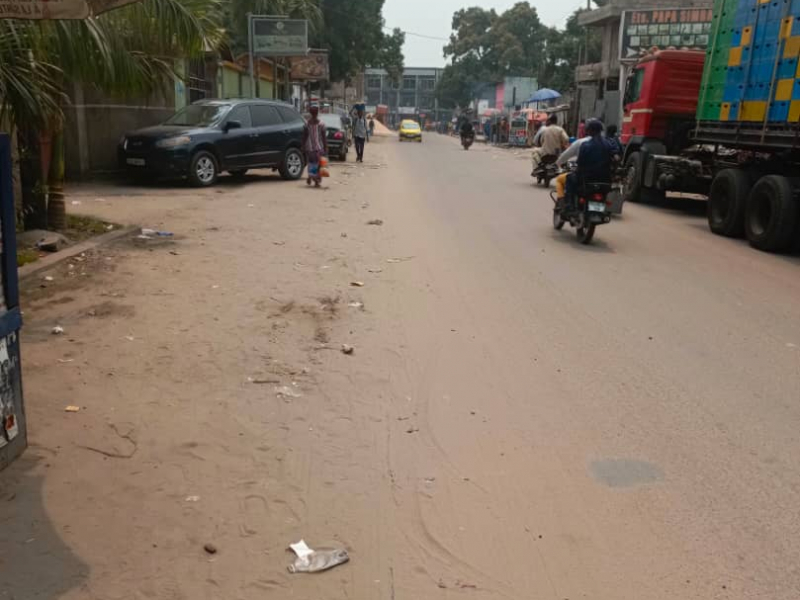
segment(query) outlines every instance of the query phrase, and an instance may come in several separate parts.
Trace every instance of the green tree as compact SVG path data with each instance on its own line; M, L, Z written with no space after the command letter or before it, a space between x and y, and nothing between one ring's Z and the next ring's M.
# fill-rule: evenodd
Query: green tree
M404 59L403 48L406 37L404 32L395 27L391 35L384 35L378 60L377 65L383 68L387 71L389 76L394 82L400 82L404 69Z
M0 20L0 114L6 116L12 127L52 141L52 166L49 179L50 197L48 212L53 228L63 227L65 219L63 200L64 151L62 106L66 98L65 87L79 82L115 95L147 95L174 81L176 60L200 55L217 44L222 33L221 24L222 0L145 0L93 18L80 21L26 21Z
M595 28L585 28L579 25L578 18L585 9L579 9L568 18L563 31L552 27L547 31L545 39L545 58L540 71L539 80L542 85L563 91L573 87L575 80L575 71L580 63L590 63L599 61L601 56L602 44L600 32Z

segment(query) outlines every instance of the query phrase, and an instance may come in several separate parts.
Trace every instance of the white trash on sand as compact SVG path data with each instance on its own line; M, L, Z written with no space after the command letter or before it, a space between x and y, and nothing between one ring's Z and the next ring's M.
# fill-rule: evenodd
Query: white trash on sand
M300 542L290 545L291 550L295 553L297 557L294 563L288 567L289 573L315 573L325 571L348 562L350 557L345 549L321 549L315 550L309 547L303 539Z

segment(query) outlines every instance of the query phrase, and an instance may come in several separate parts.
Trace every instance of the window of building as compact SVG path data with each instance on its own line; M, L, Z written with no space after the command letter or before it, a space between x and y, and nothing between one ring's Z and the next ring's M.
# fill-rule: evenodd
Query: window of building
M421 95L419 99L419 107L422 111L422 109L433 110L435 106L435 99L433 95Z
M380 75L372 75L367 77L366 84L367 88L372 89L380 89L382 84L381 77Z
M402 93L400 99L400 105L406 107L416 107L416 98L415 94Z
M381 103L381 93L379 89L375 91L367 91L367 104L372 106L376 106Z
M412 76L404 76L403 79L403 90L416 90L417 85L417 81L416 77Z
M421 90L430 91L434 90L436 81L434 77L421 77L419 80L419 86Z

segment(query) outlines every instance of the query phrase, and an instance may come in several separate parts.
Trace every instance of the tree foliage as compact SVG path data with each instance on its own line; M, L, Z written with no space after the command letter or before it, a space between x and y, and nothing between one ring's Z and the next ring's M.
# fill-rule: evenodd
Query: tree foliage
M588 39L588 61L600 60L600 33L593 29L586 30L577 23L580 10L570 16L563 29L547 27L541 23L536 9L528 2L517 2L514 6L502 13L477 7L462 9L454 14L450 41L444 48L445 57L451 59L437 87L437 95L441 104L448 107L465 106L475 98L486 81L498 83L508 76L537 77L540 85L564 91L572 87L580 50L585 63L587 58L586 44Z

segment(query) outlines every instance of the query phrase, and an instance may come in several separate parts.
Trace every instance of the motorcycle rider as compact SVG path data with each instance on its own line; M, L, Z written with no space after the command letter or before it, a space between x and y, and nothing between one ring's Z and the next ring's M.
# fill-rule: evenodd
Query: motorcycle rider
M569 145L569 138L565 130L558 125L558 119L556 115L551 115L547 121L547 126L540 129L537 133L534 139L534 144L538 146L533 152L533 167L532 176L536 177L535 173L545 158L550 156L554 159L560 155Z
M474 127L470 118L466 117L462 122L460 129L460 135L462 143L464 142L465 138L470 137L474 137L475 135Z
M574 205L575 198L579 189L586 183L611 183L613 164L618 157L620 148L615 142L610 141L603 136L604 127L601 121L593 119L586 123L586 133L589 139L580 144L578 153L577 168L574 172L568 174L566 180L566 209L571 210Z

